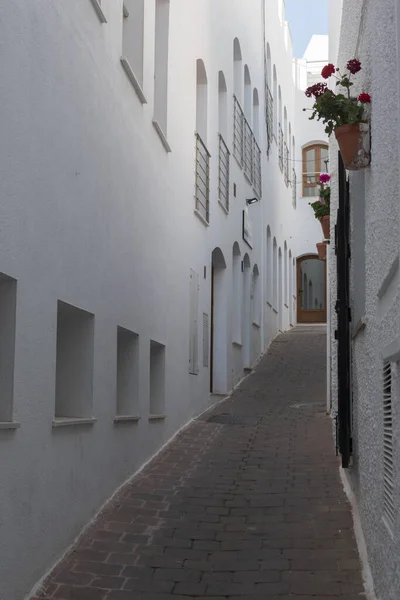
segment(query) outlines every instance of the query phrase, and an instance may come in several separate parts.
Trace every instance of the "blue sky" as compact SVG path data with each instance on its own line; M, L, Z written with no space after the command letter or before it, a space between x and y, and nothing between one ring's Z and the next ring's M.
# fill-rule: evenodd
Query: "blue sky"
M302 57L312 34L328 34L328 0L285 0L286 10L286 18L289 22L293 41L293 56L297 58Z

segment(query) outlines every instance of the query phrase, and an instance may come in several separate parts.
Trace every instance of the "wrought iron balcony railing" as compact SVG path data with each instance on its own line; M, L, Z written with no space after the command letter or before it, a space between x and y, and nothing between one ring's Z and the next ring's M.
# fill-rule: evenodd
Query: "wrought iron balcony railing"
M297 200L297 178L295 169L293 167L292 172L292 203L294 208L296 208Z
M284 176L285 184L288 188L289 184L289 151L286 142L284 142L283 155L283 160Z
M261 152L252 129L244 114L239 102L234 95L234 125L233 148L233 153L241 167L243 168L244 174L258 196L261 197L262 192L261 171Z
M195 188L195 207L198 212L208 224L209 221L209 208L210 186L210 154L200 135L196 133L196 165Z
M266 88L265 96L266 95L265 101L266 111L266 117L267 139L267 145L269 150L272 144L273 136L273 97L270 89L267 83Z
M283 131L280 123L279 122L278 129L278 151L279 167L282 172L283 170Z
M230 153L222 135L220 133L219 138L219 163L218 184L218 188L219 200L226 210L229 211L229 192L230 170Z

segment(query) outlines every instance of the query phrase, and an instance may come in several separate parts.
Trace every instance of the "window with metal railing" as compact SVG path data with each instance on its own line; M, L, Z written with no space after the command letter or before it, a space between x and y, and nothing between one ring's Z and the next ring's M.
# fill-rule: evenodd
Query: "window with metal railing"
M196 165L195 188L195 208L203 219L208 223L209 221L209 207L210 185L210 154L199 134L196 133Z
M289 151L286 142L284 142L283 153L283 158L284 178L285 184L288 188L289 184Z
M283 132L281 124L279 122L278 127L278 153L279 167L282 173L283 169Z
M292 203L294 208L296 208L297 202L297 178L295 169L293 167L292 172Z
M266 112L266 118L267 140L268 152L272 144L273 134L273 97L270 89L267 83L265 94L266 96L265 100Z
M261 184L261 151L255 138L253 138L253 175L252 173L253 187L255 192L260 198L262 193Z
M244 133L243 129L244 121L244 114L239 102L235 95L234 98L234 120L233 143L233 153L236 158L242 167L243 161L243 147Z
M218 190L219 200L228 213L229 210L229 191L230 169L230 153L222 135L219 133L219 163L218 186Z
M243 121L244 140L243 159L243 166L244 172L249 181L252 182L252 176L253 154L253 133L251 128L248 122L244 116Z
M246 118L235 95L234 97L234 128L233 153L242 168L247 179L252 186L257 195L261 197L262 192L261 177L261 152L252 129Z

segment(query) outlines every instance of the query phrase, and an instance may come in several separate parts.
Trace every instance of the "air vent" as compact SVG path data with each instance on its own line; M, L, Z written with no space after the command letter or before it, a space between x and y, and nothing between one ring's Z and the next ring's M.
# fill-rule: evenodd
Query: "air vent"
M384 498L383 515L387 524L391 529L394 525L395 519L394 488L393 444L393 430L392 407L392 364L389 362L384 362L383 369L383 432L384 438L383 442L384 464Z

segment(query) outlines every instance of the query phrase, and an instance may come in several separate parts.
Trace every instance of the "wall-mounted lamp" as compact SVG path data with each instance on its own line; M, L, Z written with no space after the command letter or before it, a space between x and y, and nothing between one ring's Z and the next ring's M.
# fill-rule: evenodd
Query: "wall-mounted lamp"
M246 203L247 205L251 205L259 201L260 200L256 197L254 197L250 199L246 199Z

